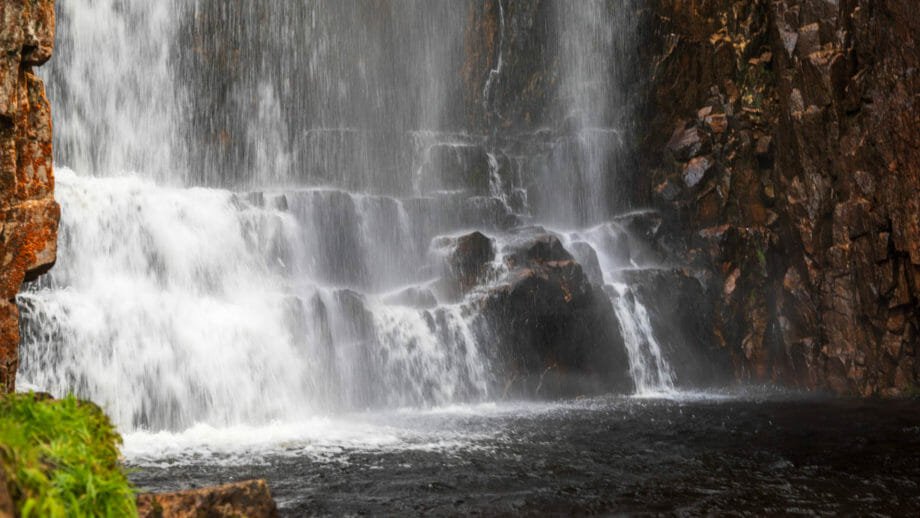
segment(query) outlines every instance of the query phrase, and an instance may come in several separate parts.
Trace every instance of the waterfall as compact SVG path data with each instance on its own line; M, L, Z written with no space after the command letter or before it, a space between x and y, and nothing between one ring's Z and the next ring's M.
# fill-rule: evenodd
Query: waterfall
M654 254L628 232L623 223L634 217L645 216L642 212L623 214L614 220L582 230L563 233L565 243L579 262L588 265L594 264L596 281L604 286L616 313L630 363L629 368L638 396L651 396L672 393L675 389L675 375L665 355L664 348L657 337L646 307L620 273L635 270L641 263L646 269L659 267L652 258Z
M331 281L366 289L383 281L373 276L370 261L385 261L360 249L365 246L385 255L375 237L387 242L393 254L405 242L398 229L401 214L390 204L369 202L338 191L245 195L218 189L161 187L139 177L91 178L59 167L57 193L64 210L58 268L19 299L25 316L22 371L24 382L59 394L74 389L105 406L117 423L128 428L181 429L200 421L218 425L296 418L336 408L438 404L484 398L487 394L487 372L468 324L470 312L462 306L442 306L426 309L384 302L385 296L330 285ZM397 231L381 237L377 229L397 227ZM281 211L282 202L297 208Z
M123 430L182 430L199 423L217 426L293 420L333 411L485 401L502 394L491 361L493 345L474 326L479 305L471 298L446 296L437 284L446 260L438 242L476 228L501 243L515 226L544 225L595 251L601 259L596 283L608 286L627 346L638 391L670 390L673 379L641 303L618 283L616 271L636 265L617 257L616 242L625 230L598 237L615 213L631 114L619 87L635 21L632 7L602 1L552 2L542 22L524 26L506 0L497 1L496 53L477 89L492 122L509 101L518 35L532 27L549 27L547 51L557 56L559 83L546 110L554 127L478 126L466 116L461 71L467 65L472 3L413 0L350 1L72 0L57 3L56 55L44 72L53 108L58 200L63 208L58 266L19 297L23 320L19 384L60 394L72 391L103 404Z
M645 306L637 300L626 284L614 283L617 296L614 300L615 308L630 358L630 371L636 386L637 394L644 395L673 392L674 388L674 376L668 363L664 358L661 345L656 338Z

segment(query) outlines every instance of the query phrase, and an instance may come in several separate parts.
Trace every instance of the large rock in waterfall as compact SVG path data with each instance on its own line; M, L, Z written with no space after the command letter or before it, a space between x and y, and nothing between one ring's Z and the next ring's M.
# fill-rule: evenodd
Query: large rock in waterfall
M491 240L483 234L477 231L463 236L457 239L455 248L449 259L450 273L453 281L462 294L471 290L474 285L478 284L486 273L489 265L495 259L495 251Z
M480 300L481 308L477 328L483 343L495 344L489 351L499 372L498 379L504 380L504 397L563 397L610 391L627 392L632 390L632 382L628 372L628 361L617 321L610 301L599 286L592 285L582 267L552 234L528 232L501 251L508 269L503 277L484 291ZM465 251L471 256L462 258L461 263L482 264L481 258L472 257L479 247L458 247L453 257ZM469 236L462 237L459 242L473 242L480 239Z
M648 312L649 322L674 375L680 382L682 388L705 388L731 381L732 364L729 357L718 343L710 324L715 309L711 294L707 290L711 288L705 272L679 268L648 268L625 270L618 273L619 279L633 288L629 296L634 296Z

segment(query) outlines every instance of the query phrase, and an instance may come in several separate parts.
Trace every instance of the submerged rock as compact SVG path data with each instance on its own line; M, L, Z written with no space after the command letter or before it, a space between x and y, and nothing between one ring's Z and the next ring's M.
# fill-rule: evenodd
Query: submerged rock
M137 500L138 514L140 518L195 518L202 517L225 518L244 516L250 518L273 518L278 516L278 511L265 480L252 480L225 485L172 493L150 494L140 494Z

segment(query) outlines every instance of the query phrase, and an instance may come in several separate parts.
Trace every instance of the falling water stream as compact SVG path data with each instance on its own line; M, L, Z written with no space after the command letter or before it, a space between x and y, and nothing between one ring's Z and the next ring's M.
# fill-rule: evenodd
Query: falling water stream
M492 510L592 511L591 500L579 501L576 492L626 494L642 477L590 468L598 483L586 484L549 454L553 441L566 442L568 462L598 463L585 439L601 432L598 422L625 443L644 433L669 434L666 422L695 426L693 411L706 417L702 429L723 431L718 410L706 403L682 413L683 405L725 398L684 393L650 315L624 271L658 268L651 255L622 253L640 246L618 218L630 208L615 204L626 175L631 109L621 88L636 31L637 3L589 0L536 3L490 2L496 16L495 43L473 97L485 113L479 125L468 122L462 80L475 10L469 2L322 0L66 0L57 2L56 56L44 69L55 129L56 197L63 208L56 267L18 297L23 316L19 387L87 397L103 406L125 437L124 453L142 488L175 489L247 475L269 477L285 513L436 511L459 514L490 506L486 491L475 506L459 497L471 480L442 480L427 471L444 463L459 473L487 473L492 458L510 472L520 468L522 440L537 449L527 470L571 478L572 506L554 508L552 494L516 498L529 475L504 483ZM476 327L476 298L451 296L440 290L445 240L477 229L490 237L500 252L518 229L538 226L554 233L610 298L625 344L636 395L678 398L676 406L617 396L556 404L500 402L504 381L490 359L496 345ZM503 132L519 35L540 29L559 66L552 71L557 90L542 126ZM451 495L420 507L379 507L390 475L372 476L377 468L421 485L391 489L400 495L418 493ZM689 458L688 480L702 461L674 447L660 463ZM549 430L592 430L576 440L546 436ZM783 470L787 461L768 447L765 454ZM653 449L661 443L644 436L634 444ZM743 404L732 410L757 425ZM614 492L606 476L624 476ZM630 461L636 470L647 463L642 454Z
M20 297L24 318L20 384L61 394L72 390L102 404L122 430L185 430L197 424L221 427L307 419L339 410L437 406L495 400L500 385L484 351L491 346L473 328L477 305L438 293L436 280L444 266L438 238L476 229L489 234L501 250L507 232L518 226L539 224L561 229L589 226L579 237L600 257L604 274L596 281L609 287L629 353L630 369L639 393L673 390L673 379L641 303L615 278L618 268L637 266L613 259L622 228L602 223L616 211L604 201L623 142L607 113L618 57L634 23L628 13L595 0L578 6L556 1L547 15L563 63L556 107L569 128L539 145L545 152L534 158L525 133L514 147L464 127L450 111L459 94L452 79L461 66L470 8L461 2L209 2L73 0L58 5L57 55L46 74L54 112L58 199L63 207L58 267ZM486 106L506 80L502 42L482 87ZM513 29L502 2L498 2L499 38Z

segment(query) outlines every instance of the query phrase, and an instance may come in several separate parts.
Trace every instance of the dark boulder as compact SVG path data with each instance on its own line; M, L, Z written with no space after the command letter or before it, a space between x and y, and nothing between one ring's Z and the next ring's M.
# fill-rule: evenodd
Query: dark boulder
M620 272L621 279L632 287L636 299L646 308L656 338L676 377L676 381L683 387L694 387L703 388L729 382L733 375L730 351L720 346L711 324L714 305L705 280L698 279L693 271L681 269L639 269Z
M575 260L580 264L588 279L592 284L601 286L604 284L603 279L603 272L600 265L596 250L588 243L581 241L570 243L570 248Z
M512 246L510 251L506 249L505 260L508 265L512 267L525 266L530 263L535 263L540 264L553 261L572 261L573 257L564 247L556 235L549 234L545 234L518 243Z
M458 238L454 249L449 259L451 273L458 286L461 293L466 293L479 282L487 270L489 264L495 259L495 252L491 240L480 232L474 232Z
M522 243L506 254L506 260L512 267L505 279L505 284L490 291L483 300L480 320L482 332L488 333L486 342L502 344L494 350L497 362L505 371L499 378L507 381L504 391L506 397L566 397L610 391L629 392L633 387L628 371L628 361L617 321L610 300L599 287L593 286L581 265L574 261L555 236L544 235Z
M12 518L15 514L15 509L7 484L7 476L1 462L0 464L0 518Z

